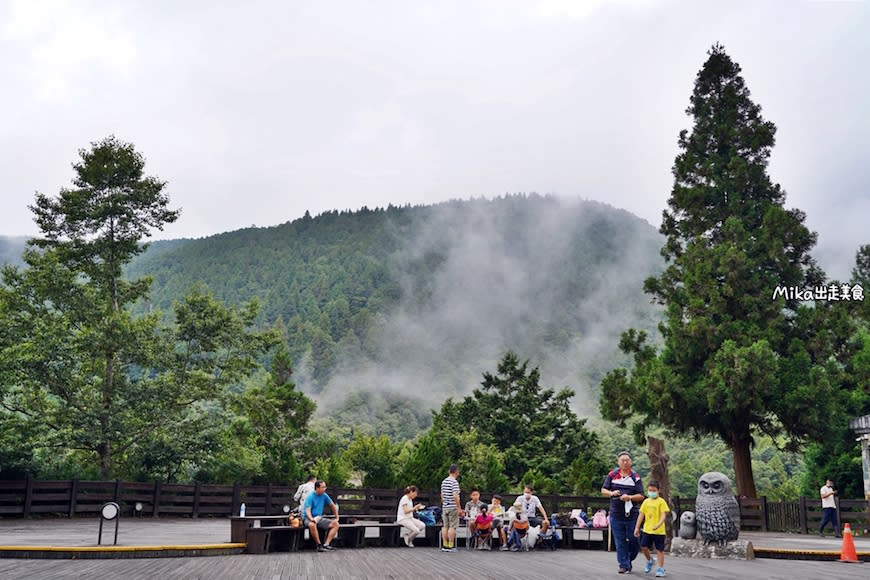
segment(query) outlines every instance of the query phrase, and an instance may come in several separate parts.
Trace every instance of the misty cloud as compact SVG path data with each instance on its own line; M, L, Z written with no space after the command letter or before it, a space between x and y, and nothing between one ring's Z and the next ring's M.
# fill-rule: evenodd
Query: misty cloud
M597 382L619 357L616 347L620 333L631 326L653 327L656 311L642 291L643 279L655 273L661 239L652 227L632 215L594 203L547 198L528 201L512 198L494 202L478 201L433 205L412 228L413 242L392 257L390 267L403 286L401 303L381 320L375 360L362 365L342 365L317 397L324 412L343 402L349 392L368 391L400 394L436 407L448 396L462 397L479 385L484 371L495 372L498 360L509 348L541 368L543 385L557 389L567 386L576 391L575 405L582 413L597 414ZM306 388L303 368L297 376L301 387Z

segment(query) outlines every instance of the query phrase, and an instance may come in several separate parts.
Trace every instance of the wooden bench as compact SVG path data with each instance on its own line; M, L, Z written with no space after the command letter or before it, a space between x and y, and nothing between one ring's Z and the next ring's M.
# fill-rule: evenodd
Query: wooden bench
M235 516L231 517L231 536L230 541L234 543L246 543L246 538L247 530L260 526L265 523L268 526L277 526L282 522L289 526L288 514L281 514L279 515L247 516Z
M601 528L572 526L570 527L562 527L556 528L562 538L562 546L566 548L599 549L610 551L610 527Z
M366 543L366 529L373 528L378 529L377 544L383 547L394 547L399 545L402 526L395 521L395 515L391 514L346 514L340 516L339 520L345 519L345 523L341 523L340 531L345 528L356 532L349 531L344 533L355 547L364 547ZM353 536L354 532L358 535Z
M293 528L288 525L287 514L271 516L239 516L231 518L231 541L247 543L247 553L256 554L275 552L297 551L307 547L313 548L314 544L309 537L306 543L306 527ZM341 514L339 517L340 525L336 541L339 546L346 548L362 548L367 545L366 530L372 528L377 529L377 537L367 539L381 547L394 547L400 545L402 526L395 521L395 516L391 514ZM274 525L281 523L285 525Z
M264 527L248 528L246 535L246 552L250 554L262 554L276 552L294 552L299 550L304 536L304 528L285 526L268 526Z

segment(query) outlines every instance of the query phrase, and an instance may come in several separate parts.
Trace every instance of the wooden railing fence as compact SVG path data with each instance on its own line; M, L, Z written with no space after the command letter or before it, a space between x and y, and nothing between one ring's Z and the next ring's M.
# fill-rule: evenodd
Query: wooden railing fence
M293 497L296 487L276 484L258 485L171 484L158 482L95 481L79 480L48 481L29 479L0 482L0 517L26 517L42 515L85 516L97 515L104 502L118 502L124 516L150 516L224 517L238 514L240 505L245 502L247 515L280 514L285 504L295 508ZM740 503L743 529L749 530L812 533L816 531L823 515L819 500L802 498L797 501L768 501L765 496L757 499L741 498ZM339 504L342 513L394 514L402 490L366 488L329 488L328 492ZM597 509L608 509L608 499L598 496L538 494L548 513L565 512L579 507L591 516ZM849 522L856 532L870 534L870 502L863 500L841 499L839 503L839 522ZM671 502L678 519L682 511L694 510L694 498L682 498L674 496ZM438 490L421 490L417 500L431 506L439 503ZM515 496L506 493L503 503L510 504ZM484 492L481 497L488 499L492 495Z

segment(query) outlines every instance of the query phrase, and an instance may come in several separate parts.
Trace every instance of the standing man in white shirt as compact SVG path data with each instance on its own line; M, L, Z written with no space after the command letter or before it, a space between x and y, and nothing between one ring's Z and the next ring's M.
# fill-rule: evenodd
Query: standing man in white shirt
M820 494L822 505L824 515L819 528L819 536L822 537L824 536L823 530L830 521L836 538L842 537L839 531L837 517L836 498L837 492L832 480L828 478L825 485L820 488Z

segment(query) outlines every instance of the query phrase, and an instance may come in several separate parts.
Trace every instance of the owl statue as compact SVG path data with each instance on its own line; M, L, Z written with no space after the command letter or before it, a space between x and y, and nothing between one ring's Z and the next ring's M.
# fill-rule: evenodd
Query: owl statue
M697 530L696 525L696 517L694 512L690 511L685 511L680 515L679 537L683 539L690 540L695 539Z
M723 547L727 542L738 538L740 523L740 513L739 506L733 494L730 481L724 474L717 472L709 472L702 475L699 479L695 510L698 531L705 544L716 543Z

